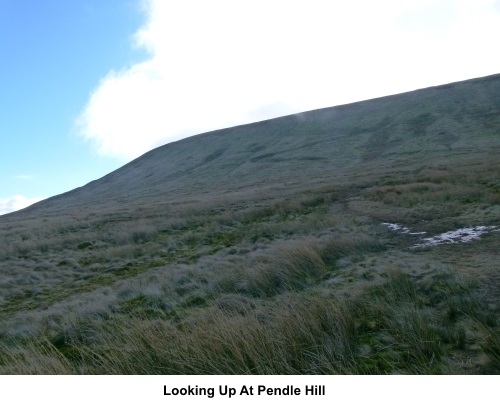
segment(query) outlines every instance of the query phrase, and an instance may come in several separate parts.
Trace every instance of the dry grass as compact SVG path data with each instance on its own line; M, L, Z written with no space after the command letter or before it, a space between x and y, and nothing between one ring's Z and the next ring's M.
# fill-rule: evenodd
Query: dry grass
M452 369L452 358L459 353L463 356L472 351L477 357L483 352L492 360L484 366L483 372L498 370L498 335L484 325L478 333L477 325L483 325L469 317L464 310L460 317L451 319L445 307L427 305L429 293L424 285L397 269L388 269L385 283L367 288L354 298L342 301L327 295L304 292L285 293L273 300L251 300L240 295L228 295L201 305L193 301L191 306L170 314L160 311L154 318L123 313L85 320L74 318L60 332L25 338L21 342L5 341L0 348L2 360L0 366L3 373L66 374L325 374L404 373L420 374L458 372L465 370ZM447 300L469 297L468 306L481 305L478 297L474 300L468 287L450 278L448 291L440 299ZM472 372L481 371L478 365Z
M385 231L371 215L371 209L350 211L342 191L323 186L315 190L297 193L293 198L264 201L254 204L230 201L190 206L173 212L117 220L59 221L52 225L42 222L27 240L24 229L4 228L1 277L3 332L0 343L0 373L43 374L154 374L233 374L496 373L498 369L498 325L495 298L484 293L480 284L475 285L440 270L433 251L401 254L407 242ZM367 204L395 190L405 190L398 197L407 200L412 194L424 195L423 201L432 201L443 187L451 187L451 178L443 175L441 183L411 183L392 186L381 185L359 194ZM483 189L477 203L463 204L465 216L470 204L487 204L492 194ZM388 199L382 204L396 208L402 204ZM447 210L447 203L437 197L438 209ZM444 224L427 224L429 230ZM419 216L419 204L411 209ZM433 265L417 265L424 259ZM447 218L444 210L438 218ZM479 247L482 257L488 253Z
M500 196L497 125L489 103L475 99L489 115L471 114L468 104L458 108L445 96L439 108L436 96L375 101L331 111L313 112L306 118L291 117L234 129L234 153L216 153L215 144L230 139L218 133L185 141L194 156L185 160L176 145L155 151L124 169L141 188L133 188L115 173L107 183L98 181L85 192L50 201L44 208L0 218L0 373L39 374L169 374L402 374L499 373L499 283L498 272L500 232L492 232L475 242L411 250L420 236L390 232L381 222L395 222L432 235L463 227L500 224ZM444 104L451 112L443 118L435 114Z

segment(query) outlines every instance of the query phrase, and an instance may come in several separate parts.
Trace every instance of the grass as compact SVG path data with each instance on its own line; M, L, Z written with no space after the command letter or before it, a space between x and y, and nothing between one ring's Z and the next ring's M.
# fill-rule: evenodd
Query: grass
M500 232L491 232L470 243L410 249L422 236L392 232L382 222L398 223L429 236L459 228L483 225L500 226L500 195L497 124L493 115L480 115L478 111L497 109L496 98L488 103L474 92L458 103L433 91L406 98L400 96L234 128L231 133L239 143L230 143L224 131L194 138L153 152L128 166L127 187L119 173L90 185L89 192L59 197L38 209L0 218L0 374L497 374L499 370L499 342L500 280L498 274ZM154 176L143 178L133 170L136 166ZM193 155L189 160L179 151L182 145Z
M24 338L22 343L4 342L0 348L2 354L0 366L6 373L109 374L342 374L391 373L430 374L465 371L453 369L453 358L474 350L478 354L482 351L492 360L483 368L485 372L498 371L498 335L477 320L463 312L466 321L448 316L446 308L428 306L428 292L411 277L396 269L388 269L386 279L381 285L367 287L354 298L340 301L333 296L303 291L283 294L275 299L250 301L242 296L233 296L232 304L221 305L222 300L192 299L180 306L178 316L165 316L159 305L143 296L127 302L122 313L85 321L78 319L65 327L64 332ZM450 280L450 291L442 299L464 298L458 291L468 291L455 280ZM154 307L159 313L135 315L132 307ZM479 299L469 302L468 307L480 304ZM481 333L470 335L479 325Z
M363 215L347 207L341 193L324 187L252 208L236 206L209 207L177 216L176 225L162 226L169 222L167 215L135 222L101 222L68 229L58 224L56 235L81 233L70 238L72 246L57 250L68 243L46 230L43 238L48 250L43 252L33 236L29 250L4 253L4 263L11 263L14 269L22 263L33 263L32 275L47 274L34 291L25 271L17 293L6 296L0 308L9 328L0 338L0 373L66 374L166 374L394 374L498 373L498 313L494 297L485 295L480 282L473 283L459 270L434 271L435 251L404 253L406 240L389 234L372 219L370 209ZM411 207L418 215L419 205L436 198L440 210L448 206L433 194L440 186L452 183L449 176L439 183L411 183L377 187L359 194L367 204L378 201L385 190L407 190L399 198L408 199L412 192L423 196L421 202ZM482 191L476 204L483 204L491 198L490 191ZM19 327L27 319L35 319L29 333ZM448 217L444 213L427 226L429 230ZM391 198L383 200L383 205L401 206ZM120 236L128 223L130 238ZM429 263L424 267L416 265L422 258ZM5 236L15 239L16 229ZM406 254L414 260L404 264Z

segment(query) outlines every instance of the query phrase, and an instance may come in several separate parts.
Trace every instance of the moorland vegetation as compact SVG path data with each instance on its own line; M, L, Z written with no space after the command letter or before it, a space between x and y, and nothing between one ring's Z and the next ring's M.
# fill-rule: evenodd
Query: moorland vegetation
M497 374L500 369L500 322L500 75L327 109L314 111L197 136L158 148L98 181L0 218L0 374ZM415 248L421 238L468 226L493 226L492 231L473 241ZM383 223L396 223L410 227L416 233L397 233Z

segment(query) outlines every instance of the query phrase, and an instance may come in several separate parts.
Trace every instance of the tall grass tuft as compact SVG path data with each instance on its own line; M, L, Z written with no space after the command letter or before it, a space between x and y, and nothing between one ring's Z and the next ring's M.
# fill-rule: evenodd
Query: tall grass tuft
M490 362L491 372L492 374L496 374L500 373L500 336L498 332L490 328L485 328L486 336L481 345L482 349L487 356Z
M243 374L437 374L450 372L449 365L457 355L465 355L474 342L491 361L486 369L473 369L477 372L498 373L500 346L497 332L480 321L464 322L462 318L449 320L445 304L440 309L428 305L428 291L412 277L397 269L388 269L385 282L377 286L372 286L349 300L341 301L329 295L316 294L313 290L288 291L272 297L258 299L227 293L201 306L181 306L161 317L153 318L135 313L120 312L101 319L77 320L71 325L66 325L64 335L31 337L19 344L13 341L0 343L0 373L24 374ZM449 290L448 294L464 294L468 291L457 285Z

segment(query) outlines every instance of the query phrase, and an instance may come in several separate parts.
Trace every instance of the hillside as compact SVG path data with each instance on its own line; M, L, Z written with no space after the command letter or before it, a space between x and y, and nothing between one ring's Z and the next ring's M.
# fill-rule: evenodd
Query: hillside
M43 202L28 210L38 214L48 212L69 212L76 207L80 212L82 203L113 210L119 206L129 208L135 204L158 203L157 199L170 201L182 196L204 195L208 192L234 191L264 185L271 187L301 185L312 180L322 183L373 170L382 175L412 169L416 170L444 159L449 163L480 158L485 154L492 156L498 153L499 141L498 137L500 98L500 75L452 84L341 106L313 111L199 135L157 148L112 173L81 188ZM290 171L299 174L299 178L290 179Z
M0 373L179 373L183 374L414 373L497 373L500 368L499 308L500 170L500 74L351 104L316 110L199 135L156 148L105 177L12 214L0 216L0 348Z

